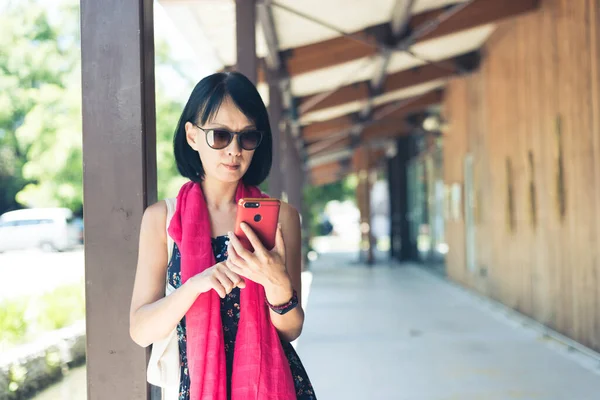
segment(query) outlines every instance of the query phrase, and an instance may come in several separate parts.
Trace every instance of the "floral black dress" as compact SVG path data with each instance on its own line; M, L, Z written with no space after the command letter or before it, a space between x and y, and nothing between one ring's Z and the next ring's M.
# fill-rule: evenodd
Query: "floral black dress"
M240 313L240 288L234 288L221 302L221 313L226 355L227 381L228 394L230 391L235 343ZM282 345L290 366L298 400L316 400L312 385L302 364L292 345L282 340ZM179 400L188 400L190 393L190 379L188 371L186 337L186 323L184 317L178 325L177 330L181 363L181 376ZM181 254L175 243L172 256L168 266L168 281L174 288L178 288L181 284L180 268ZM220 236L212 239L213 251L217 262L223 262L227 257L228 236Z

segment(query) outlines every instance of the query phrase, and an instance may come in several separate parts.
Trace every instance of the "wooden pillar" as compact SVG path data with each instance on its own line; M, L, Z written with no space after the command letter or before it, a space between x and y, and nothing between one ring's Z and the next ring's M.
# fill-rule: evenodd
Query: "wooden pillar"
M154 80L153 0L128 1L108 0L100 2L93 0L81 0L82 91L84 187L86 306L87 336L87 399L92 400L135 400L152 398L146 380L147 352L132 341L129 334L129 308L136 266L140 220L147 205L156 201L156 149Z
M303 195L304 197L304 187L306 183L306 175L304 169L304 163L294 142L294 138L289 124L286 124L285 128L282 132L282 138L283 150L282 154L283 162L282 161L283 185L285 196L289 204L296 208L301 217L302 227L302 236L303 240L302 247L302 269L305 270L308 264L307 257L309 240L309 235L306 216L308 214L304 208Z
M256 46L256 7L255 0L236 0L236 32L237 54L237 70L245 75L255 84L257 83L257 69Z
M371 228L371 214L370 197L371 187L370 170L370 149L364 146L357 149L358 183L356 191L357 204L360 212L360 226L361 232L360 255L360 260L365 262L368 266L375 263L374 254L374 243Z
M269 87L269 117L272 135L273 149L272 168L269 177L269 184L268 191L271 196L280 199L284 190L283 184L282 159L283 146L282 139L283 134L281 125L283 109L281 88L280 90L278 76L276 71L267 70L267 76Z
M304 165L294 141L290 126L287 123L282 133L282 158L283 188L289 203L302 213L303 201L303 189L305 182Z

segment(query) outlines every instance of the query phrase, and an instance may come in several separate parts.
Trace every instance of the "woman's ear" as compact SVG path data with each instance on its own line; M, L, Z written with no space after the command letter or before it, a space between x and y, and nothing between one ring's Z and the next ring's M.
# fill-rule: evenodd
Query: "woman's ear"
M198 133L198 129L190 122L186 122L185 125L186 136L187 142L190 146L190 147L196 151L198 151L198 145L197 141Z

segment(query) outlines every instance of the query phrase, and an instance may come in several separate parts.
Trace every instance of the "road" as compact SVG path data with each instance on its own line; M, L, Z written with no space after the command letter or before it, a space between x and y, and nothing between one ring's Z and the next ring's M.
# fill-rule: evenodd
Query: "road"
M48 253L36 250L29 251L7 252L0 255L0 301L7 298L12 298L29 294L39 294L43 292L50 291L63 284L78 282L84 277L84 254L82 250L60 253Z

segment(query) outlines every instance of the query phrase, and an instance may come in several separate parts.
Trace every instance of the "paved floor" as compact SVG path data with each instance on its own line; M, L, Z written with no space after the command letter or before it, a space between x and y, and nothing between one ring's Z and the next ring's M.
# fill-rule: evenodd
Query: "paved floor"
M399 266L379 265L371 269L358 265L348 264L348 258L325 256L312 267L313 277L304 331L299 341L298 349L320 400L476 400L540 399L549 400L600 400L600 369L597 360L561 351L536 331L526 328L482 303L478 298L415 266Z

